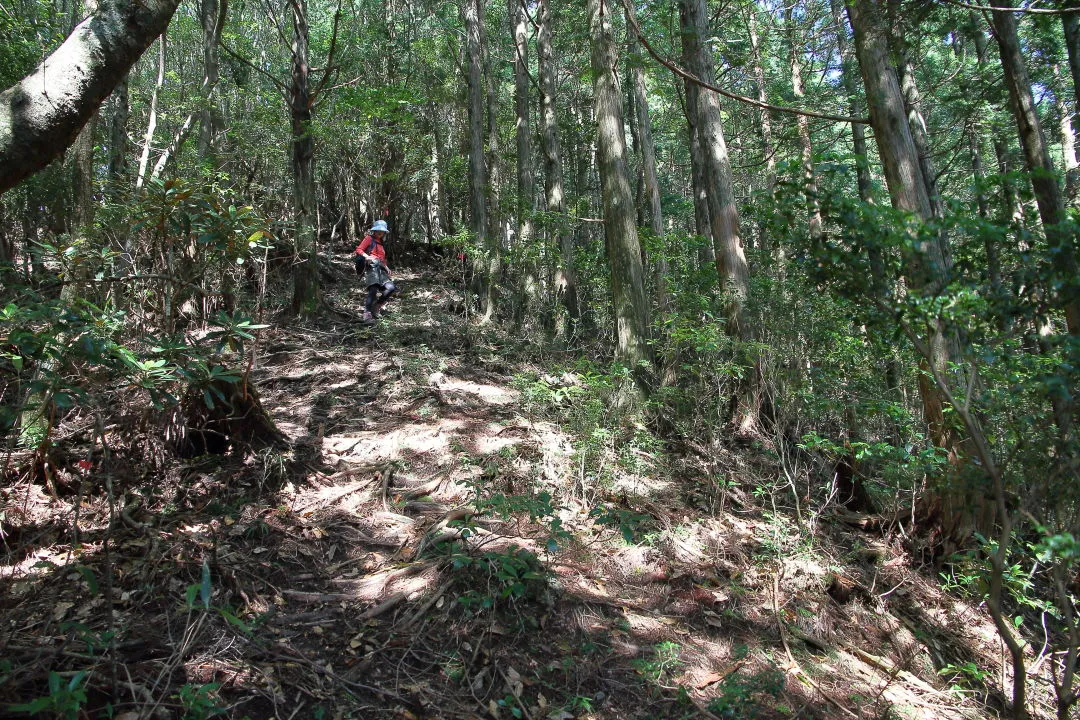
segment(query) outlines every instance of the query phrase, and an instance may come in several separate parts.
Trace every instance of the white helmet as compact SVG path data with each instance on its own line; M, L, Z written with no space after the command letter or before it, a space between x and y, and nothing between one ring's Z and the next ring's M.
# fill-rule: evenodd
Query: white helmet
M370 232L380 232L388 233L389 231L386 221L382 220L377 220L373 225L370 230Z

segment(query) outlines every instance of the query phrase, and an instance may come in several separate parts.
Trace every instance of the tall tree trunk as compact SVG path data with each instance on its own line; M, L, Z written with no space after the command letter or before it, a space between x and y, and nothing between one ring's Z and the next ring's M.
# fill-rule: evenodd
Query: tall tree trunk
M290 0L293 35L291 54L291 83L288 101L291 121L291 164L294 198L294 251L296 258L293 273L293 293L292 312L298 316L310 316L316 311L319 297L319 284L316 222L317 198L314 169L315 151L312 123L310 86L309 31L306 0Z
M72 147L72 175L74 191L74 208L71 231L84 237L93 224L96 206L93 194L94 186L94 160L95 138L99 115L95 114L80 133Z
M527 20L523 0L508 0L508 14L514 47L513 63L515 86L515 134L517 157L517 174L516 205L518 257L524 258L522 265L523 272L519 319L531 316L539 300L539 287L536 264L531 249L534 233L533 217L536 209L535 184L532 142L532 126L529 97L528 43Z
M933 217L934 211L908 118L896 72L889 63L881 0L849 0L847 8L854 32L856 53L861 67L872 124L893 206L926 221ZM926 491L928 506L925 514L939 525L948 552L969 537L984 506L963 489L948 481L945 487ZM941 291L947 283L946 257L939 242L918 239L905 254L905 274L913 293L932 294ZM946 420L944 396L924 371L918 379L924 415L933 444L946 450L957 464L963 455L961 439ZM950 351L943 320L931 320L928 363L943 376L949 376Z
M926 186L926 190L934 217L942 217L944 213L940 195L937 185L937 176L932 157L926 121L921 109L922 103L908 49L904 41L899 34L898 28L894 26L895 32L891 34L890 42L897 48L899 78L912 138L918 153L922 179Z
M110 196L115 196L124 184L124 179L128 172L128 145L127 126L130 113L128 90L128 81L126 76L116 87L113 93L112 113L110 118L109 133L108 187Z
M491 257L499 254L498 239L491 237L486 199L487 177L483 127L484 113L483 58L481 21L482 23L482 0L464 0L463 9L465 28L466 26L469 141L469 201L471 229L477 244L489 256L483 260L481 271L485 274L483 292L484 296L482 312L490 318L494 307L494 291L495 277L492 271L498 262Z
M804 115L796 115L796 121L800 145L802 168L802 183L806 199L810 240L817 242L822 237L822 220L816 180L814 175L813 160L813 149L808 117ZM789 56L793 95L797 105L804 105L805 89L802 73L801 45L797 38L791 7L785 10L786 29L789 43Z
M1009 161L1009 154L1005 142L999 137L995 137L993 144L998 171L1001 181L1003 215L1002 220L1007 224L1019 225L1023 220L1023 210L1012 179L1008 175L1012 171Z
M504 171L498 120L498 83L492 63L486 33L485 16L485 0L476 0L481 40L481 49L483 60L487 126L488 208L489 247L487 272L489 293L485 293L485 308L480 319L482 323L489 322L494 314L496 301L495 289L500 286L503 270L502 257L508 249L509 225L501 200Z
M26 177L40 170L66 149L135 62L164 30L180 0L118 0L102 4L94 14L79 24L63 44L23 80L0 94L0 195Z
M200 23L204 34L203 52L204 74L203 85L205 89L204 100L205 104L201 111L199 121L199 131L198 154L201 159L212 159L216 149L216 138L220 129L221 121L216 102L212 101L212 91L216 87L220 74L220 57L219 46L227 12L228 0L201 0L200 9Z
M663 219L656 156L656 148L652 128L644 70L644 62L638 41L632 35L628 38L631 90L640 147L644 194L647 208L647 217L651 233L659 240L664 236ZM652 257L656 297L658 306L664 311L670 308L671 300L667 277L668 271L666 252L661 250ZM627 12L631 12L633 7L627 6Z
M762 151L765 157L766 173L766 190L770 203L770 208L775 207L775 194L777 181L776 158L775 160L776 149L773 137L772 117L769 110L762 108L760 112L760 122L762 145ZM757 100L762 103L767 103L766 83L758 29L758 21L756 7L752 7L749 12L748 32L751 46L754 80L757 90ZM767 245L767 224L760 221L759 234L759 245L764 249Z
M1040 215L1049 245L1066 277L1075 279L1078 275L1075 234L1062 224L1066 221L1065 204L1037 113L1025 64L1017 35L1016 18L1011 11L993 11L992 16L994 34L997 39L1005 81L1025 158ZM1080 293L1073 291L1058 299L1064 308L1069 334L1080 334Z
M208 158L212 150L214 137L219 120L212 99L219 77L219 65L218 46L227 8L227 0L222 0L219 6L217 0L203 0L200 15L204 30L204 73L199 92L199 102L200 108L191 112L176 133L172 141L157 160L150 175L154 179L159 178L170 165L177 162L180 152L198 121L200 126L199 145L199 158ZM210 12L214 13L213 18L205 15Z
M603 199L603 215L616 327L616 360L632 371L640 389L645 390L641 366L652 361L648 341L647 304L644 288L640 245L635 220L633 196L627 159L621 92L615 71L616 59L610 0L588 0L588 8L595 109L597 124L597 152Z
M1054 94L1059 123L1058 130L1062 157L1064 166L1065 196L1068 201L1075 201L1077 194L1078 169L1079 163L1077 157L1076 139L1073 126L1074 117L1068 96L1063 87L1068 83L1059 64L1055 63L1052 68L1055 81Z
M718 275L730 297L727 313L727 329L730 335L742 338L749 337L749 328L743 319L743 309L749 295L749 273L739 229L739 220L728 153L721 125L720 107L716 92L697 88L696 112L704 159L704 176ZM679 0L683 37L684 53L690 62L690 71L696 76L711 83L715 76L711 52L703 40L708 37L706 6L704 0Z
M842 84L848 99L848 108L852 117L859 117L865 113L858 92L858 71L857 60L852 54L847 33L848 25L843 6L842 0L830 0L830 8L835 26L837 46L842 65ZM857 183L860 199L867 203L873 203L873 188L864 123L852 123L851 124L852 140L852 149L854 156ZM871 270L874 276L875 290L881 297L890 297L893 290L890 279L886 277L884 259L880 247L872 243L867 249L867 255ZM890 374L896 376L900 375L890 361Z
M1073 107L1080 113L1080 13L1072 12L1062 14L1062 19L1069 69L1073 85ZM1080 7L1080 3L1075 0L1067 0L1063 4L1070 8ZM1073 128L1074 132L1080 137L1080 123L1074 123Z
M445 143L445 136L442 130L443 122L437 110L433 108L432 113L432 134L433 138L432 149L432 196L434 212L433 217L434 232L440 237L454 234L453 221L453 212L448 196L446 185L442 180L446 175L446 162L448 155Z
M980 217L985 219L989 219L989 201L985 189L985 172L980 148L979 131L979 125L975 122L969 132L968 140L972 171L975 184L977 211ZM1000 253L996 238L990 233L984 233L984 247L987 263L987 272L991 290L994 296L1000 296L1002 289L1002 281Z
M565 192L562 165L562 153L556 111L556 77L552 41L552 18L549 0L539 0L537 46L541 109L542 141L544 161L545 195L549 236L553 236L558 250L558 258L554 281L554 289L566 313L556 313L554 333L559 342L564 342L568 333L567 320L576 323L580 316L574 258L574 239L565 217Z
M149 164L149 160L152 149L157 122L157 103L161 88L164 84L167 43L167 35L162 33L158 46L158 67L155 85L151 97L148 120L137 172L135 185L136 189L141 189L146 181Z
M685 112L687 120L690 146L691 172L691 190L693 201L696 233L706 241L699 248L698 259L699 265L703 266L716 263L716 258L710 221L705 172L705 159L697 117L697 94L699 87L688 80L684 82L686 93L686 101ZM684 53L684 65L686 60Z

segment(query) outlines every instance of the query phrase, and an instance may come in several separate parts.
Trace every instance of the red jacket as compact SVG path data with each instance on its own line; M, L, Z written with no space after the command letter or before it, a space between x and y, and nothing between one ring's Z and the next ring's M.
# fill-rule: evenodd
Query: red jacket
M371 234L367 234L356 249L356 254L359 255L365 253L379 260L386 267L386 254L384 244L385 240L381 242L377 241ZM389 272L388 265L386 270Z

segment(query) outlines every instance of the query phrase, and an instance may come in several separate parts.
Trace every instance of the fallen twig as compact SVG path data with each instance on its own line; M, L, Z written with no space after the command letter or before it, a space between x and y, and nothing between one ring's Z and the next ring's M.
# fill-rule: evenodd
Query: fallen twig
M407 594L403 592L397 592L381 603L371 608L358 616L358 620L368 620L380 616L403 602L407 599Z
M448 579L409 617L401 625L402 629L408 630L414 626L419 620L423 616L430 610L449 589L454 581Z

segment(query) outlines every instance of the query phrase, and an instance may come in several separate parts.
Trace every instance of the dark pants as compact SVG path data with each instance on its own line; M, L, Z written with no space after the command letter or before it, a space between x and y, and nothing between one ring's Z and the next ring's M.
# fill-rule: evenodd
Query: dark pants
M365 311L375 313L399 291L396 285L393 281L389 281L382 285L373 285L367 288L367 297L365 303Z

